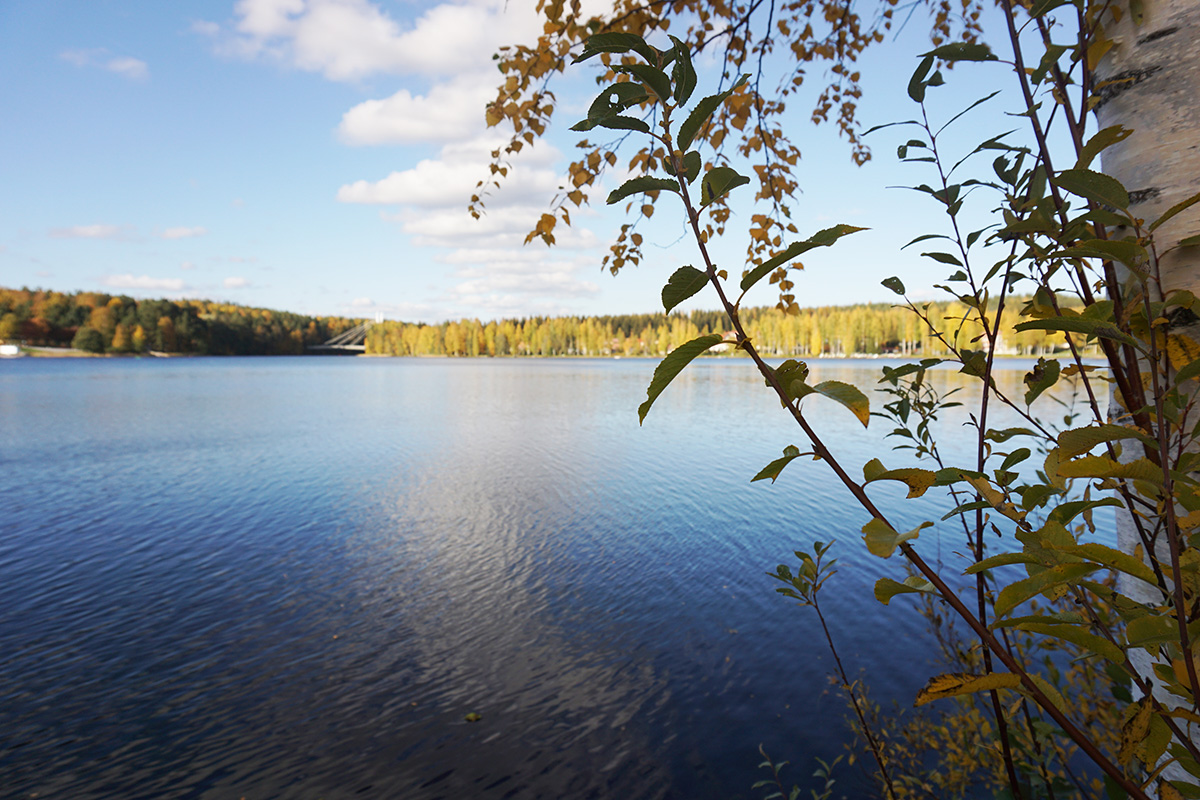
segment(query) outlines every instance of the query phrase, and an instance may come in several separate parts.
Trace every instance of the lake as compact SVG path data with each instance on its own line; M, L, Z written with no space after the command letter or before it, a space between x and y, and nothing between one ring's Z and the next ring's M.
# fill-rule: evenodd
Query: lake
M760 742L776 760L791 760L784 777L809 785L816 761L841 755L850 736L842 697L827 679L833 665L814 614L778 596L766 572L815 540L836 539L840 570L822 594L843 658L855 673L867 669L874 699L906 705L932 671L923 621L906 597L880 607L870 591L879 575L903 578L902 564L867 556L858 530L867 518L822 464L797 459L775 484L748 481L801 435L745 359L701 359L666 390L640 428L636 411L656 362L645 360L478 360L297 357L218 359L23 359L0 362L0 791L5 797L84 798L753 798ZM898 467L910 462L877 442L890 427L877 419L868 432L842 407L817 397L806 401L810 417L855 474L872 456ZM911 508L898 484L871 488L884 510L905 524L938 517L951 506L942 498ZM813 361L814 376L873 386L883 362ZM921 534L919 549L956 569L962 534L942 522ZM960 414L944 421L948 460L969 465L972 440ZM860 768L840 764L837 796L865 790ZM1015 392L1027 363L1014 363L997 377ZM944 386L963 382L948 371L935 376Z

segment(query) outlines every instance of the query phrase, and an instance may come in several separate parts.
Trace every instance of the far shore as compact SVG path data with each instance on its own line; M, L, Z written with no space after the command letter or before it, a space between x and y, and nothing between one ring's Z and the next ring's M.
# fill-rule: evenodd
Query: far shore
M20 355L11 358L26 356L41 358L185 358L200 357L205 354L191 353L170 353L157 351L113 353L94 353L67 347L22 346ZM362 353L357 356L369 358L465 359L540 359L555 358L655 360L661 360L662 355L572 355L566 354L545 356L541 355L467 356L429 355L403 356L374 353ZM770 360L793 358L804 360L854 360L873 361L877 360L918 361L924 358L943 358L938 356L891 354L850 354L844 355L795 356L765 355ZM996 360L1035 360L1040 356L1034 355L1004 354L996 353ZM740 359L746 357L739 355L726 355L716 353L703 356L703 358ZM1046 358L1067 357L1069 353L1041 355ZM1085 360L1092 360L1096 357L1085 356ZM319 354L306 353L301 355L311 356Z

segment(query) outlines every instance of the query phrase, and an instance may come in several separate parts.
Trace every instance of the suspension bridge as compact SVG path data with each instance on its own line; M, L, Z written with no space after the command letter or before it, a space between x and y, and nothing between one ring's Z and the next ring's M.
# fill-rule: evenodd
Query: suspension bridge
M373 325L383 321L382 313L376 315L375 322L368 321L349 329L321 344L307 346L307 350L314 353L355 355L365 352L365 342L366 334Z

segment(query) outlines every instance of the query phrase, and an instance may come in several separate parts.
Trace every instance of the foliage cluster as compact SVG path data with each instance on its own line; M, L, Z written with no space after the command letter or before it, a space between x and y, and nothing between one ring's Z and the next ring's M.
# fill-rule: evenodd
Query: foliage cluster
M944 288L968 309L980 333L969 345L955 342L944 324L908 298L900 278L883 282L951 353L883 371L890 401L875 413L862 389L836 381L810 383L808 366L795 358L769 365L742 317L745 292L769 276L779 285L783 310L793 308L791 271L800 256L862 229L840 224L803 238L780 212L773 218L792 243L750 232L762 244L739 277L714 266L707 245L729 218L723 199L750 180L723 158L702 156L700 131L736 129L741 109L765 102L746 74L700 100L692 99L698 82L688 41L660 35L667 27L619 15L596 25L574 60L600 59L602 89L576 129L641 133L651 153L607 200L611 205L639 196L677 201L696 246L700 267L679 266L662 291L666 311L706 288L715 293L728 317L728 331L701 335L676 347L654 370L640 419L692 360L717 346L736 347L747 354L806 438L754 477L776 481L797 458L813 458L832 469L863 511L862 540L871 555L904 558L908 573L878 580L874 593L881 604L912 595L968 633L969 645L953 647L962 670L934 676L916 698L917 706L948 700L959 703L958 722L936 735L987 762L996 797L1200 798L1200 663L1200 489L1196 414L1200 345L1193 337L1198 297L1163 280L1163 257L1200 243L1195 231L1168 224L1200 202L1198 193L1142 219L1127 186L1097 169L1097 158L1133 133L1121 122L1092 132L1092 110L1145 76L1098 78L1096 64L1115 43L1110 30L1127 18L1141 21L1142 3L1042 0L1022 6L1000 1L1011 57L1003 62L988 46L971 40L941 45L923 55L907 87L919 112L897 154L933 176L916 187L945 213L945 229L916 238L941 244L929 257L953 269ZM976 70L1008 73L1022 93L1024 136L982 135L973 150L949 154L943 132L992 95L938 117L930 92L946 82L945 65L971 63ZM956 576L923 554L918 538L932 520L905 531L871 497L880 481L899 482L916 503L934 488L951 493L956 507L942 518L961 528L968 569ZM813 397L840 403L865 425L882 415L915 461L890 468L877 458L851 472L804 414ZM943 460L930 424L948 403L929 388L926 371L944 361L980 382L979 402L969 413L976 457L959 465ZM872 726L869 703L839 663L839 676L866 736L884 797L945 796L962 791L961 774L922 786L904 781L903 754ZM1055 331L1068 344L1063 359L1039 359L1019 397L1006 394L991 377L1005 318L1019 331ZM819 592L833 574L824 543L771 573L784 595L819 610ZM1043 408L1052 388L1069 380L1084 398L1079 415L1047 416ZM992 204L992 223L980 230L964 230L963 206L970 196ZM1127 540L1121 549L1096 531L1095 514L1114 506ZM1102 684L1101 673L1115 684L1119 737L1107 701L1072 689ZM1087 675L1065 676L1061 661L1044 655L1062 648ZM1022 419L1020 427L995 428L995 403ZM832 31L851 36L856 29L837 13L824 19ZM1098 346L1108 369L1084 363L1083 347ZM1126 47L1164 38L1179 29L1167 28L1141 38L1129 34ZM1051 125L1067 146L1051 147ZM555 30L555 9L549 9L546 32ZM1016 290L1030 295L1026 303L1012 302ZM656 34L657 47L638 34Z
M399 356L660 356L697 337L729 330L725 312L697 311L686 313L583 317L537 317L484 322L471 318L432 325L388 321L373 327L366 338L369 353ZM951 350L907 310L881 303L851 306L807 308L788 314L774 308L751 307L741 311L742 322L762 353L778 357L874 355L946 356ZM1065 346L1060 334L1048 331L1016 331L1010 326L1001 332L1004 342L1000 351L1012 355L1047 355ZM929 303L927 313L945 328L958 329L957 340L967 346L980 332L966 305L956 301Z
M137 353L150 351L218 355L275 355L304 353L307 345L321 343L359 323L355 320L336 317L315 317L203 300L143 300L92 292L64 293L46 290L0 288L0 340L21 341L29 345L72 346L92 353Z

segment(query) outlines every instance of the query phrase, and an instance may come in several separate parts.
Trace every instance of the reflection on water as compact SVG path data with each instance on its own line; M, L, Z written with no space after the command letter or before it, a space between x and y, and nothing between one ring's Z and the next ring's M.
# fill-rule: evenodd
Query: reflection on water
M146 798L310 797L751 798L760 741L801 780L815 757L834 758L846 737L842 703L825 681L830 665L813 617L778 598L764 572L812 540L838 538L841 567L826 600L853 668L886 665L871 676L877 698L907 700L928 674L921 620L902 602L883 609L871 598L871 584L900 565L866 557L858 540L863 515L822 465L797 460L774 487L748 479L799 437L745 360L703 360L671 386L639 429L635 410L654 365L651 361L252 359L21 361L0 364L0 446L7 471L0 543L0 779L5 797ZM881 451L846 410L817 397L808 413L854 469ZM865 385L877 378L879 363L815 362L815 375ZM959 540L947 523L922 534L919 546L951 563ZM969 464L971 437L953 435L967 417L956 411L946 419L948 458ZM895 487L878 487L879 502L901 522L921 520ZM852 796L864 785L852 767L837 778ZM1021 372L1000 372L1000 383L1019 393ZM934 381L971 387L960 375L940 371ZM950 506L934 499L933 519Z

